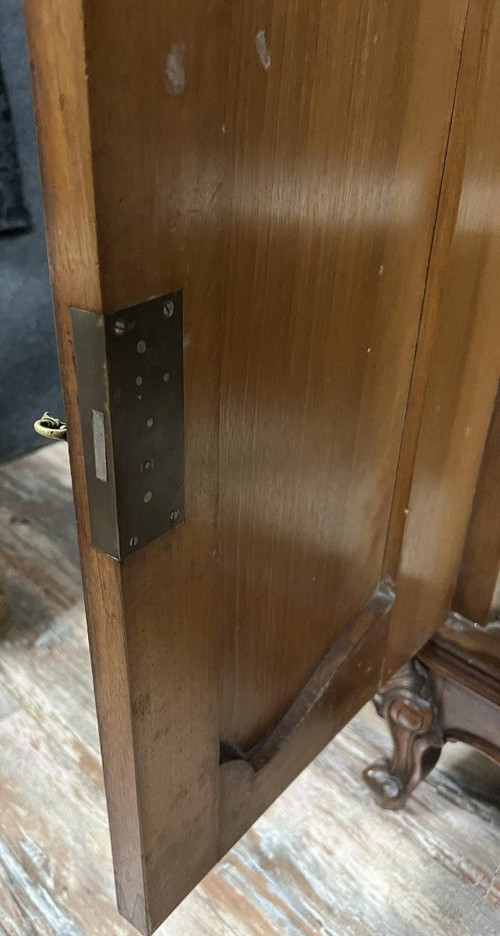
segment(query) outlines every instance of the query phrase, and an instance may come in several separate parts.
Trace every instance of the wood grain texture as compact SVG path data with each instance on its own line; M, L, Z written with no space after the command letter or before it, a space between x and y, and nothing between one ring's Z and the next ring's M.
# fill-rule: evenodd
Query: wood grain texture
M498 314L500 291L498 204L500 161L500 137L495 107L500 91L500 8L486 0L469 4L462 59L423 313L424 322L419 343L406 434L403 445L395 502L399 515L392 514L402 540L396 575L397 596L391 623L391 641L386 674L401 666L446 619L451 603L498 382L500 366L500 320ZM415 430L419 433L415 458L407 459L406 446L413 450ZM387 571L391 569L393 527L390 533Z
M104 4L90 0L28 2L26 8L38 125L46 215L67 422L97 704L104 761L119 906L141 931L152 930L212 865L217 855L218 741L216 659L218 637L216 512L217 494L218 341L223 271L220 259L220 210L217 195L226 175L219 154L223 141L225 74L223 36L227 3L167 2ZM121 566L90 548L84 477L68 309L71 304L104 312L182 286L185 299L185 385L187 522L171 536L156 542ZM171 87L172 68L183 69L190 74L181 96Z
M231 761L220 766L220 856L224 854L281 793L295 776L304 768L355 713L366 703L380 683L392 604L382 593L377 593L360 614L355 626L361 628L362 636L347 653L339 654L334 677L328 682L303 720L290 731L285 743L276 749L273 756L256 771L244 761Z
M442 706L442 696L439 692L434 673L425 666L420 659L414 658L397 671L375 696L374 700L378 713L385 719L393 740L392 758L378 760L364 770L363 777L374 794L379 805L386 809L394 810L404 808L408 799L416 788L428 775L438 762L446 737L446 723Z
M281 716L337 636L370 597L379 582L387 528L463 32L466 3L297 2L256 0L232 7L226 129L230 146L233 189L221 401L220 509L223 591L223 621L220 720L222 737L245 749L252 746ZM270 60L264 68L258 53L263 40Z
M263 2L149 0L102 3L97 0L26 0L56 311L92 660L120 908L141 930L150 932L222 853L376 689L386 648L387 616L375 615L365 642L354 647L313 716L260 779L254 796L231 768L218 769L219 736L246 749L276 725L309 676L378 589L463 38L467 0L384 0ZM181 287L185 295L186 523L119 565L90 548L68 308L71 304L104 313ZM430 626L427 614L412 625L420 643ZM486 384L470 406L485 407Z
M439 633L419 652L419 657L431 671L442 716L440 720L444 731L451 737L474 745L500 763L500 659L498 655L494 663L492 652L488 658L473 655L471 647L466 654L459 644L446 639ZM498 650L498 635L489 634L489 640ZM483 632L483 642L486 643L486 636Z
M496 936L500 906L500 821L500 769L463 745L447 745L438 768L416 791L405 812L389 815L377 810L360 777L364 766L389 748L387 730L370 705L340 734L160 928L158 936L354 936L425 936L430 931L437 936ZM65 445L54 445L0 469L1 566L11 622L0 639L0 683L16 701L17 708L0 721L0 935L14 936L133 936L134 930L116 913L112 864L66 452Z
M419 656L437 672L460 683L500 707L500 624L493 624L484 628L461 619L459 626L452 617L447 623L420 652Z
M443 719L445 734L449 737L462 741L478 749L500 764L500 710L498 702L494 703L487 699L484 694L474 692L453 679L436 676L435 680Z
M453 607L456 612L481 625L487 625L495 621L500 615L500 404L500 391L497 395L487 438L480 471L454 596Z
M380 660L387 633L387 623L394 599L394 593L381 588L375 592L351 623L334 642L312 675L299 692L280 721L248 751L232 748L227 744L222 763L237 759L243 760L257 772L268 766L275 770L275 759L283 747L293 751L304 744L304 735L313 733L318 712L334 695L338 709L337 685L344 667L351 668L355 657L362 658L365 654L369 662L366 668L358 661L357 670L358 681L367 692L368 686L379 678ZM377 656L375 649L377 641L381 648ZM323 718L324 724L328 726L330 720ZM224 743L220 750L224 752Z
M500 699L489 699L477 679L477 672L473 658L468 661L472 675L468 687L463 680L464 668L453 647L435 637L423 649L420 654L395 673L375 697L375 704L380 715L386 720L393 739L392 757L379 760L364 771L364 778L383 808L392 810L404 808L408 799L438 763L444 745L450 741L462 741L483 752L500 765ZM497 691L500 684L500 667L497 671Z

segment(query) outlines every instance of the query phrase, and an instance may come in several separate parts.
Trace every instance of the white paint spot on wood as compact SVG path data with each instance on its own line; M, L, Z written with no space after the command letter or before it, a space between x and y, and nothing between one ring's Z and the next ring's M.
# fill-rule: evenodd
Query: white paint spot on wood
M379 266L378 274L379 276L383 275L384 271L384 266L383 264Z
M271 58L267 43L265 32L264 30L257 31L255 42L258 55L262 65L265 70L268 71L271 65Z
M222 126L222 134L225 134L226 132L226 123L223 123Z
M170 94L179 96L182 95L185 89L186 78L185 71L185 55L186 47L184 42L173 42L166 56L165 67L165 81L167 90Z
M371 352L371 347L368 347L367 350L367 354L370 354Z

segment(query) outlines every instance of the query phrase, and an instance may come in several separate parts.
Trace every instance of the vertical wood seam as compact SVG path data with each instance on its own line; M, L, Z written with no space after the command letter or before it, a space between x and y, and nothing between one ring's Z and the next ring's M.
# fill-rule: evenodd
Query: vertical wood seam
M398 498L398 478L407 440L407 423L417 374L420 342L427 324L431 324L426 314L426 302L431 264L435 246L442 201L442 197L452 131L456 110L458 88L461 71L467 24L470 8L470 0L468 0L464 16L460 49L458 56L451 111L443 156L442 169L436 201L436 209L430 242L422 295L421 308L415 341L414 353L403 420L403 428L396 468L392 500L382 567L381 579L395 583L404 532L404 523L397 544L391 543L391 536L396 518L395 514ZM413 434L413 460L411 474L408 483L408 493L411 488L415 459L421 423L425 405L428 377L428 373L418 416L418 421Z

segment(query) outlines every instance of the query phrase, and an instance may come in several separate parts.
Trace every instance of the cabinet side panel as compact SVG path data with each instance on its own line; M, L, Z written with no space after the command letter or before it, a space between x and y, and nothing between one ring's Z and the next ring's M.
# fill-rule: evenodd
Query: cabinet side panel
M485 448L457 582L454 598L453 609L467 618L482 625L486 625L498 619L500 612L500 413L500 392L497 392L496 400Z
M411 656L446 619L451 603L498 384L500 357L500 231L498 223L500 207L500 137L497 107L500 90L500 10L497 4L478 2L469 7L461 69L437 223L436 244L432 257L424 314L435 321L428 345L420 348L416 366L427 368L421 425L413 470L396 585L397 597L391 624L391 648L388 663L389 672Z

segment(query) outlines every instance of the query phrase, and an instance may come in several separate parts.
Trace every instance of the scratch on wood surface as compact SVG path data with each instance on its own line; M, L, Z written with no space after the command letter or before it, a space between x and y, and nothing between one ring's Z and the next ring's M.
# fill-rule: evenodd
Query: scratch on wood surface
M186 82L185 59L186 46L184 42L177 41L172 43L167 54L165 64L165 79L167 91L171 94L179 96L183 94Z
M265 70L268 71L271 65L271 57L267 43L266 35L264 30L259 30L256 35L255 43L258 55L262 65Z

